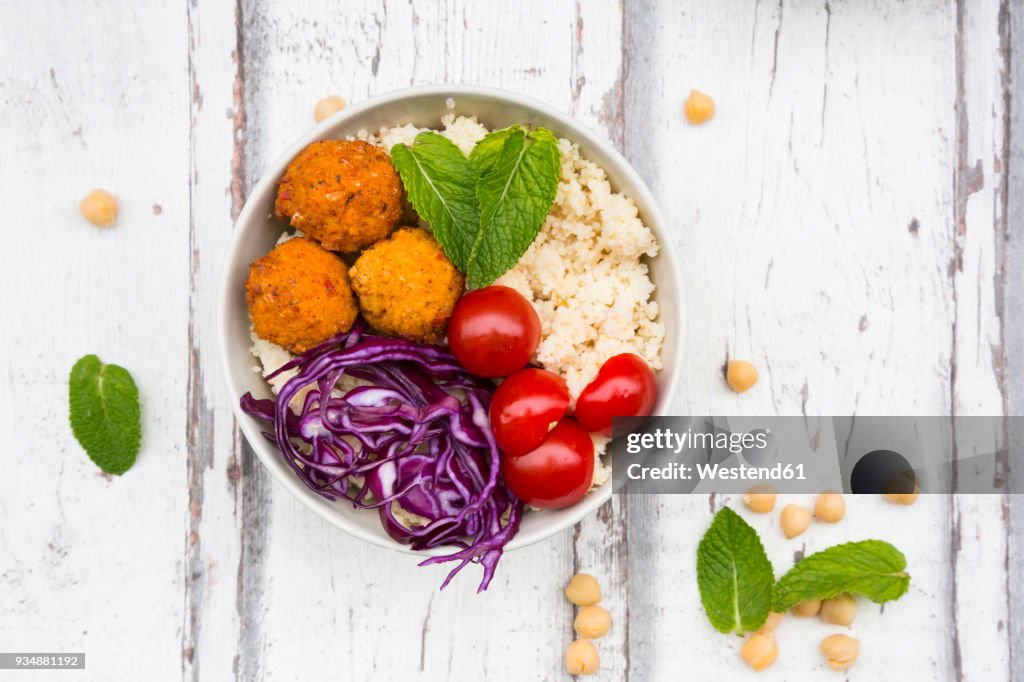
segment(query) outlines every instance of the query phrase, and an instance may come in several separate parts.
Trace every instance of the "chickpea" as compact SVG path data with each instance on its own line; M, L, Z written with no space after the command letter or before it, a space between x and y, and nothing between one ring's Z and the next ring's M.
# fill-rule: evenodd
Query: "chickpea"
M726 368L726 380L728 385L735 391L739 393L745 392L755 385L758 380L758 373L755 367L751 363L741 360L728 360Z
M847 626L851 625L854 620L857 608L855 599L849 594L842 593L834 597L826 600L822 603L820 615L822 621L829 624Z
M773 487L769 485L758 485L751 487L743 497L743 501L748 508L755 513L761 514L770 512L774 509L777 497Z
M341 96L335 95L331 95L319 101L316 105L314 111L314 120L318 123L330 116L346 107L346 102Z
M599 665L599 654L593 643L587 639L577 639L566 647L564 655L564 663L566 671L571 675L591 675L597 672Z
M825 638L821 643L820 650L825 657L827 665L834 671L844 671L850 668L855 662L859 653L859 641L846 635L836 634Z
M696 125L704 123L711 119L715 113L715 104L713 99L706 94L697 90L693 89L684 104L684 113L689 122Z
M819 600L811 600L796 605L790 610L795 616L803 618L811 617L817 615L820 611L823 603Z
M574 629L581 636L588 639L595 639L600 637L607 633L611 626L611 616L609 612L600 606L594 605L581 607L577 614L573 624Z
M769 667L778 659L778 648L776 640L772 633L757 633L748 638L740 650L740 655L743 661L755 671L761 671Z
M811 520L811 514L810 510L795 504L789 504L783 508L780 518L780 524L784 534L787 539L791 539L803 533L809 527Z
M814 515L817 520L828 523L836 523L844 518L845 514L846 505L842 494L834 492L826 492L819 495L816 500L814 510Z
M784 614L775 612L770 612L765 622L757 631L758 634L769 634L774 632L774 631L782 620Z
M569 601L578 606L589 606L595 604L601 600L601 596L600 587L596 579L590 575L581 573L574 576L568 585L565 589L565 595Z
M81 201L79 205L80 214L88 221L97 227L110 227L115 224L118 212L118 201L113 195L104 189L96 188L89 192Z
M920 493L920 488L916 485L912 493L884 493L883 495L885 499L891 503L908 506L915 503Z

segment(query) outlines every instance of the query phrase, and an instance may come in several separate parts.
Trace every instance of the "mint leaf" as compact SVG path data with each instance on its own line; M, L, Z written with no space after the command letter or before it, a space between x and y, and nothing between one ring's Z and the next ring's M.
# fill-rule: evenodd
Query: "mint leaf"
M518 125L487 134L477 143L468 160L455 144L433 130L420 133L411 146L400 144L391 149L392 161L404 184L411 203L419 215L429 223L448 257L459 270L467 275L469 289L484 287L513 267L536 237L554 201L560 175L560 154L555 136L543 127L527 131Z
M741 635L758 629L765 621L770 612L774 572L756 531L727 506L718 512L699 545L697 553L697 578L702 604L713 627L722 633L735 633Z
M429 224L448 257L460 271L467 273L471 249L479 229L478 204L476 193L478 174L455 144L436 132L426 131L417 135L412 146L397 144L391 148L392 162L402 180L413 208Z
M481 176L492 168L500 155L509 136L523 129L519 126L512 126L507 128L498 130L488 133L485 137L478 141L471 152L469 159L471 165L477 173Z
M134 464L139 449L141 436L141 415L137 386L128 371L116 365L102 363L96 355L86 355L75 363L70 373L69 388L70 424L75 437L92 460L105 472L121 475Z
M467 275L469 289L485 287L513 267L537 236L554 201L560 175L560 157L556 137L545 128L535 128L528 132L517 126L512 128L492 133L481 140L471 155L471 163L481 174L476 190L479 206L479 229L469 255ZM501 150L496 149L501 140Z
M906 564L905 556L891 544L876 539L838 545L803 558L777 582L774 588L773 610L780 613L804 601L827 599L844 592L862 595L877 603L898 599L909 589L910 576L905 572Z

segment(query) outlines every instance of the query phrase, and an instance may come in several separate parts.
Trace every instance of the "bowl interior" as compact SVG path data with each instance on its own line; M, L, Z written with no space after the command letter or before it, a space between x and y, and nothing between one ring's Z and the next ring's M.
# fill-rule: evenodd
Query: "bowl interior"
M544 127L579 144L582 155L605 169L613 188L635 199L644 222L654 231L662 251L649 262L666 333L663 354L664 368L658 375L659 395L653 413L664 413L676 391L682 352L682 318L679 269L673 252L670 233L649 192L635 171L607 142L562 113L538 102L507 92L474 87L432 86L396 91L343 110L311 130L269 168L252 191L236 224L221 283L219 338L222 359L234 411L249 443L277 481L314 512L351 534L378 545L412 552L406 546L394 542L384 531L376 514L355 509L343 502L332 503L309 490L283 462L275 446L261 437L262 424L239 410L238 398L249 390L257 397L270 397L269 387L253 368L258 363L250 353L250 325L244 293L249 263L269 252L288 225L272 217L277 184L291 158L312 141L355 135L361 130L373 132L383 127L410 123L420 127L439 127L441 117L450 112L476 116L485 126L496 129L523 122ZM569 509L526 514L519 533L505 549L511 550L538 541L572 525L593 512L612 495L610 481ZM415 554L448 553L444 548ZM449 108L449 98L454 101L454 109Z

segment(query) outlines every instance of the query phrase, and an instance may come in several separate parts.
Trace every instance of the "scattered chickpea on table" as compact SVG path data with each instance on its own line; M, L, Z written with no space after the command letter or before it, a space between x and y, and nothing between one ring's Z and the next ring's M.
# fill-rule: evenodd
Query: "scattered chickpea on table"
M907 506L912 505L915 503L920 493L920 488L915 485L913 492L907 493L884 493L883 495L885 499L891 503Z
M846 508L845 501L842 494L834 492L826 492L819 495L816 500L814 510L814 515L817 520L828 523L838 523L845 515Z
M583 638L572 641L566 648L564 656L565 669L571 675L590 675L596 673L600 663L598 651L592 642L588 639Z
M591 640L605 635L611 627L611 614L605 609L596 605L601 599L600 585L595 577L588 574L581 573L573 576L565 590L565 595L569 601L580 608L573 622L573 628L580 637L567 645L564 654L564 666L569 675L590 675L596 673L600 664L598 650Z
M820 649L826 660L828 667L835 671L844 671L850 668L855 662L859 653L859 641L843 634L836 634L825 638L821 643Z
M758 380L758 373L756 368L749 362L742 360L728 360L726 366L726 383L735 391L741 393L745 392L755 385Z
M855 618L857 606L854 597L846 593L842 593L834 597L826 600L821 603L820 617L823 623L846 626L851 625Z
M766 634L773 633L783 618L784 614L775 612L770 612L764 623L756 632L760 634Z
M314 118L316 123L319 123L330 116L345 108L347 105L346 101L339 95L331 95L319 101L314 108Z
M819 600L811 600L809 601L803 602L792 607L791 612L796 616L802 618L808 618L818 615L822 606L822 602Z
M611 616L609 612L600 606L594 604L581 607L573 623L574 630L583 638L592 639L598 638L607 633L611 626Z
M778 659L778 646L774 634L770 633L756 633L747 639L740 651L740 655L743 661L755 671L761 671L771 666Z
M771 512L775 507L777 496L772 486L765 484L752 486L743 497L744 504L754 513L762 514Z
M587 606L595 604L601 600L601 593L598 581L591 575L581 573L573 576L565 590L565 595L570 602L578 606Z
M100 188L96 188L89 192L81 201L79 205L80 214L88 221L97 227L110 227L115 224L118 213L118 201L109 191Z
M789 539L796 537L806 531L810 525L812 518L811 511L796 504L791 503L785 506L782 511L780 517L780 526L786 538Z
M710 120L715 114L715 104L713 98L702 92L693 88L684 104L684 114L689 122L696 125L704 123Z

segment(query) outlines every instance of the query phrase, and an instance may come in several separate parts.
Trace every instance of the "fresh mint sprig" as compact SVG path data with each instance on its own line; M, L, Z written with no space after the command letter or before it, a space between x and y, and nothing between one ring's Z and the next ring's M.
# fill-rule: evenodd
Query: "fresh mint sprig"
M69 380L70 423L74 435L94 463L107 473L121 475L134 464L140 446L141 436L141 412L137 387L129 372L120 366L102 363L96 355L89 354L79 359L72 368Z
M430 224L436 237L455 266L466 275L470 289L486 286L513 267L537 236L554 201L560 174L560 157L556 137L547 129L512 126L489 134L478 142L468 160L454 144L436 132L428 131L419 134L412 145L398 144L391 148L392 161L406 188L409 199L417 213Z
M840 544L803 558L773 585L773 570L756 531L731 509L723 508L717 514L699 545L697 555L697 580L703 606L713 627L722 632L742 634L755 630L764 623L770 611L783 612L802 602L832 598L841 593L861 595L877 603L898 599L908 591L910 581L905 556L891 544L880 540L868 540Z
M712 626L721 632L742 635L756 630L763 625L771 609L774 572L756 531L734 511L726 507L719 511L699 545L697 553L697 580L703 606Z
M773 611L781 612L806 601L827 599L842 593L859 594L877 603L883 603L901 597L909 588L910 576L905 570L907 565L905 556L891 544L877 539L837 545L803 558L776 583L773 594Z
M402 180L414 209L430 224L435 236L442 245L448 257L459 270L466 273L470 252L479 230L479 212L476 191L479 174L453 142L432 130L418 134L413 145L395 144L391 150L392 161Z
M505 137L501 150L481 174L476 192L480 210L480 221L477 239L471 252L468 274L470 288L485 286L513 267L537 236L554 201L560 174L560 157L556 139L551 132L541 127L527 131L515 125Z

